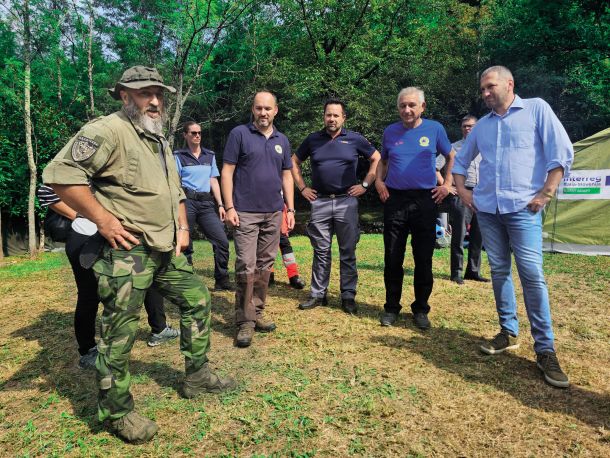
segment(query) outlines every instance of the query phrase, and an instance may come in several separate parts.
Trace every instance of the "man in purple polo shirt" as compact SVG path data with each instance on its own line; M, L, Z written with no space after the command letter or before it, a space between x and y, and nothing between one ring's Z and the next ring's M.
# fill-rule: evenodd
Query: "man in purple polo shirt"
M310 134L303 142L294 156L293 177L300 193L311 203L311 217L308 226L308 234L314 251L310 299L298 305L302 311L326 304L326 295L330 279L331 261L331 248L333 232L337 235L340 257L340 272L341 306L346 313L355 314L357 310L355 299L358 275L357 271L355 250L359 237L358 214L358 197L365 193L374 180L376 169L381 156L372 144L360 134L343 128L346 117L344 102L337 99L329 99L324 106L324 129ZM369 171L360 185L358 182L356 171L360 154L370 161ZM312 187L306 186L301 174L300 163L311 157Z
M421 118L426 106L423 91L415 87L408 87L399 92L397 100L398 109L401 120L387 127L384 132L382 142L381 162L377 170L376 188L384 207L384 238L385 258L384 279L386 290L386 301L380 321L383 326L389 326L396 322L401 308L400 302L404 274L403 265L407 237L410 232L415 266L414 273L414 286L415 300L411 305L415 325L422 330L431 327L427 315L431 309L428 302L433 286L432 259L436 237L435 229L437 206L450 192L452 181L451 171L455 154L444 128L439 122ZM445 156L447 160L444 183L437 187L435 162L437 152Z
M248 347L251 343L254 331L271 332L277 327L263 316L270 274L278 250L284 198L288 207L287 222L289 231L294 227L294 211L291 148L288 139L272 125L278 111L277 100L272 92L262 91L255 95L252 107L253 122L235 127L230 133L225 146L221 176L222 191L225 207L227 224L234 228L234 237L236 256L236 320L237 332L235 342L238 347Z

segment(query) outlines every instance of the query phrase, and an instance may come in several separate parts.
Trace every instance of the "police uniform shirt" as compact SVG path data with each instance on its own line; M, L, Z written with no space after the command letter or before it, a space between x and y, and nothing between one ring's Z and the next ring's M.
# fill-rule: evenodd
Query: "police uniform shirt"
M155 250L166 252L173 249L178 225L178 203L185 199L171 151L164 138L159 138L133 125L123 112L119 111L86 124L77 135L71 139L43 171L43 182L51 184L74 185L86 185L90 183L96 198L104 208L118 218L126 229L142 235L146 244ZM163 152L163 163L159 152L160 144Z
M251 123L238 126L231 131L224 149L223 162L236 165L233 180L233 203L236 210L242 212L269 213L283 210L284 202L281 194L283 181L283 171L292 169L291 150L290 144L286 136L274 128L271 137L267 138Z
M346 193L349 188L357 183L357 178L356 174L359 154L369 159L376 150L374 146L360 134L355 132L344 129L333 139L324 128L323 130L310 134L302 143L295 154L300 161L305 161L307 157L311 159L312 180L312 188L323 194L339 194Z
M382 159L388 161L388 170L385 183L389 188L401 190L433 189L437 184L436 173L436 156L437 152L447 157L452 148L444 127L438 122L422 118L422 122L418 127L407 129L400 121L390 125L384 130L381 154Z
M174 152L178 173L181 179L183 188L187 188L197 192L210 192L210 179L218 177L220 175L218 170L214 152L205 148L201 148L200 156L197 159L189 149L179 149Z

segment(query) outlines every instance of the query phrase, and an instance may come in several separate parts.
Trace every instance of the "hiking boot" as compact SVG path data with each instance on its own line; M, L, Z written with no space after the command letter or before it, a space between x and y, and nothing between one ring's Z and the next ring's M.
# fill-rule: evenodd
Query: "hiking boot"
M341 307L344 312L350 314L354 315L356 314L358 309L354 299L350 298L351 299L342 299L342 302Z
M298 275L289 278L289 283L292 288L302 290L306 285L305 281L301 279L302 278Z
M380 322L382 326L390 326L394 324L397 321L398 317L398 313L386 312L385 312L381 315L380 320Z
M235 341L236 346L241 348L245 348L251 345L252 340L254 333L254 327L248 324L242 324L238 329Z
M413 314L413 320L416 327L420 329L425 330L429 329L431 326L431 324L426 313L420 312Z
M95 370L96 366L95 365L98 353L97 347L93 347L84 355L80 356L78 363L78 368L84 370Z
M501 330L493 339L485 343L480 346L480 350L484 353L489 355L493 355L501 353L507 350L517 349L519 345L517 341L517 337L512 336L505 330Z
M210 370L208 363L205 363L199 370L186 376L184 381L182 393L183 397L190 399L198 396L204 393L218 393L235 389L237 387L237 383L235 379L229 376L225 377L221 377Z
M132 411L118 419L110 421L110 426L113 432L119 437L129 443L136 444L147 442L157 433L158 427L154 421L140 415L134 411Z
M553 386L560 388L567 388L569 385L569 381L567 375L562 370L555 352L550 351L547 351L537 354L537 367L543 372L546 382Z
M148 347L155 347L176 338L180 335L180 330L175 329L168 325L164 330L159 333L152 333L147 343Z
M262 332L271 332L275 330L276 326L274 322L265 318L263 315L256 320L255 325L255 331Z
M298 308L302 310L307 310L312 309L320 305L327 305L327 301L326 296L322 296L324 297L311 297L306 301L298 305Z
M227 277L226 277L219 280L215 281L214 290L217 291L234 291L234 287L230 282L229 278Z

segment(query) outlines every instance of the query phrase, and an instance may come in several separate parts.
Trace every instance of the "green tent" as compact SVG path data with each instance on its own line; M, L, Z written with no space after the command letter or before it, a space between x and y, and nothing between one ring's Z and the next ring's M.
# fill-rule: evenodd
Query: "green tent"
M564 178L558 190L557 196L549 205L546 212L543 229L544 251L593 255L610 255L610 127L574 144L575 158L569 175Z

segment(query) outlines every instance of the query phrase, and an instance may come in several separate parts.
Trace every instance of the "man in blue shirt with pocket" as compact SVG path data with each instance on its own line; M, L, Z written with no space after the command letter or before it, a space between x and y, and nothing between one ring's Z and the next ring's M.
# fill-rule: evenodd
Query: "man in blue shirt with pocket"
M181 183L187 198L186 202L188 223L192 229L197 223L207 240L212 244L214 253L214 274L216 290L232 290L228 275L229 244L223 223L225 216L225 211L221 196L218 180L219 172L217 166L214 152L201 147L202 132L201 126L190 120L183 125L183 134L188 147L174 151L178 173L181 179ZM189 245L185 253L190 264L192 264L193 245L192 238L189 238Z
M395 323L402 307L400 303L404 273L403 266L407 237L410 232L415 267L414 272L414 290L415 300L411 305L415 325L422 330L430 327L428 316L430 309L428 302L433 285L432 260L436 238L436 223L437 205L449 194L452 183L451 172L455 154L444 128L440 123L422 117L426 105L423 91L416 87L408 87L398 92L397 105L401 120L388 126L384 131L382 142L381 161L377 170L376 188L384 207L384 279L386 291L386 301L380 321L382 326L389 326ZM444 183L437 187L436 158L438 152L447 158Z
M465 206L476 211L491 270L492 281L501 330L493 339L480 347L482 352L493 355L518 347L517 337L519 329L515 294L511 270L511 250L514 255L523 291L526 310L531 326L538 366L549 384L562 388L569 387L568 377L561 369L555 351L548 293L543 271L542 242L542 210L553 196L564 174L568 172L573 160L573 149L567 133L548 104L542 98L522 99L514 93L514 79L507 67L493 66L483 72L480 81L482 98L491 112L479 120L466 140L457 157L454 174L457 191ZM481 155L480 180L473 192L464 187L469 163L475 158L478 149Z

